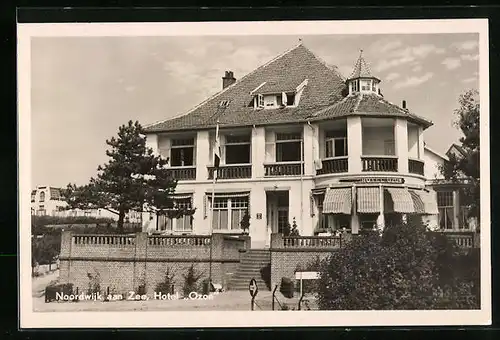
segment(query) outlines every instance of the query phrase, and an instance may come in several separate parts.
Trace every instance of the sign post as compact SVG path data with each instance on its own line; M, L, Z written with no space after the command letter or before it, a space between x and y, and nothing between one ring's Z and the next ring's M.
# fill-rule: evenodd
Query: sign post
M253 277L250 281L249 286L249 292L251 296L251 309L253 312L254 308L254 304L255 298L258 292L258 287L255 279Z

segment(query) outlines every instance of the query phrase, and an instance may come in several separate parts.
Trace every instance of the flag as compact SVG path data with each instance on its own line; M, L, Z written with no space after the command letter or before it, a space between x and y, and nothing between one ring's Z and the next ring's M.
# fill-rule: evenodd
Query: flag
M214 150L214 178L216 175L216 173L220 165L220 144L219 129L219 125L217 122L216 129L215 141Z

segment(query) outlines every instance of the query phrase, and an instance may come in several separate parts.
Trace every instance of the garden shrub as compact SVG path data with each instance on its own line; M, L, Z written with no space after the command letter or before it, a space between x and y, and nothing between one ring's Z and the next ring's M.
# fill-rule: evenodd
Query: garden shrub
M430 232L420 222L408 224L403 223L387 226L381 236L377 231L368 232L364 235L355 237L343 248L333 253L320 264L321 277L318 281L318 301L320 309L327 310L389 310L393 309L416 310L441 309L466 309L479 308L477 290L473 289L478 286L477 274L472 270L460 270L466 263L463 257L472 255L460 255L454 244L441 234ZM470 263L474 263L473 267L478 268L479 263L470 258Z
M165 294L169 293L173 295L174 291L175 273L169 268L167 268L165 274L164 280L158 283L156 287L156 292L162 292L160 293Z
M183 292L184 296L188 296L190 292L199 292L200 289L198 281L202 277L203 273L198 273L194 267L194 264L190 264L192 265L188 268L186 275L185 273L184 278Z

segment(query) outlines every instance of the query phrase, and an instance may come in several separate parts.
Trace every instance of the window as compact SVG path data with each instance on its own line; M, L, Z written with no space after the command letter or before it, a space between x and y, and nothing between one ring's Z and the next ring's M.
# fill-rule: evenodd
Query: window
M345 135L342 131L330 131L326 133L325 146L325 154L326 158L330 158L337 157L347 156L347 139Z
M40 205L39 208L38 212L36 213L39 215L46 215L46 211L44 205Z
M287 104L285 105L290 106L296 105L295 104L295 93L288 93L286 94L287 100Z
M174 139L172 140L170 161L172 166L194 166L194 138L189 138L187 139Z
M36 190L33 190L31 193L31 202L35 202L36 194Z
M261 108L264 107L264 96L260 94L257 97L257 107Z
M376 227L378 214L360 214L360 220L361 230L373 230L374 227Z
M469 222L468 213L469 215L469 207L465 206L461 206L460 209L460 214L459 225L459 229L470 229Z
M358 81L356 80L352 82L352 92L357 92L358 90Z
M395 141L393 140L385 140L384 143L384 155L395 155Z
M438 213L439 223L440 228L445 230L449 230L454 229L453 222L454 218L453 217L453 191L438 191L437 194Z
M249 207L249 203L248 196L242 196L240 197L232 197L228 198L224 197L215 197L214 202L214 207L212 224L213 230L229 230L242 229L240 224Z
M161 216L158 225L158 230L162 231L166 230L170 231L187 232L191 232L193 228L193 215L186 215L178 218L170 218L167 216ZM192 198L187 197L189 198L175 199L174 207L177 209L192 209Z
M370 80L362 80L361 83L361 90L364 91L370 91L372 87L372 81Z
M302 161L302 136L300 132L296 133L276 133L276 162L287 162Z
M227 107L229 103L229 101L227 100L223 100L219 103L219 107L224 108L222 107Z
M372 90L373 92L377 92L376 87L376 83L374 80L372 83Z
M40 197L39 201L42 202L46 201L45 200L45 192L41 191L43 192L40 192Z
M225 164L251 164L250 156L251 158L251 139L250 135L228 136L230 135L226 136L225 151Z

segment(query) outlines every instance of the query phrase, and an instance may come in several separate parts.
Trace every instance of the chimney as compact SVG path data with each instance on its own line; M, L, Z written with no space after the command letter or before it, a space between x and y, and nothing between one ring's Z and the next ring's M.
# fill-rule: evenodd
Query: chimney
M235 79L232 71L225 71L225 75L226 76L222 77L223 83L223 89L224 89L236 82L236 79Z
M402 108L404 109L408 108L406 106L406 100L403 100L402 103Z

